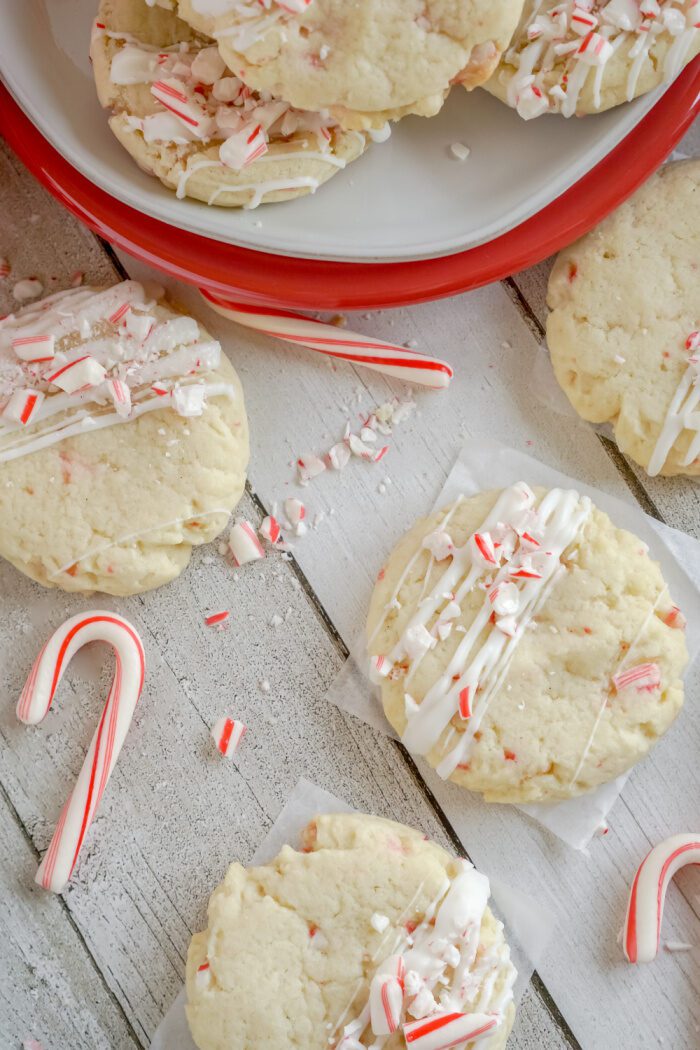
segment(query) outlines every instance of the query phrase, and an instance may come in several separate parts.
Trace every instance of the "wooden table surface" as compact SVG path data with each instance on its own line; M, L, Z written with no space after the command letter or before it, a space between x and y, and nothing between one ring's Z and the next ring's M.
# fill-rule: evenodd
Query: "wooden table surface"
M302 775L360 808L416 826L547 905L557 919L557 933L521 1004L511 1050L700 1048L700 868L681 872L667 902L663 937L693 943L691 953L662 953L653 965L634 969L623 962L616 942L630 879L648 848L671 833L697 830L700 805L698 674L690 676L686 706L676 726L633 774L612 814L610 834L594 840L588 854L573 852L514 810L487 806L410 761L400 746L331 706L325 696L363 622L374 574L398 535L434 501L465 437L487 434L632 502L665 522L700 537L700 488L687 480L649 480L593 430L544 406L533 386L532 369L542 343L548 263L503 282L444 302L350 318L352 327L450 359L458 374L448 394L418 393L418 411L393 433L390 454L377 466L354 461L340 474L326 474L304 491L310 516L326 515L295 548L290 561L276 554L233 575L214 545L196 552L189 570L168 587L131 599L87 598L44 589L0 562L0 937L0 1049L15 1050L30 1036L50 1050L145 1047L182 984L188 941L204 922L207 897L233 858L246 863ZM325 449L342 435L344 422L405 389L402 384L252 335L211 314L194 289L165 282L221 341L243 380L251 426L251 467L241 512L256 524L274 503L297 491L291 462L301 453ZM78 656L64 678L57 707L42 726L30 730L16 722L14 707L26 674L46 635L68 615L96 606L117 609L138 627L147 649L148 673L144 696L71 883L62 896L48 895L32 879L93 732L111 670L103 651ZM155 274L106 248L45 193L10 152L0 152L0 255L10 258L14 278L37 274L51 291L66 287L76 269L94 283ZM223 711L234 711L251 729L233 763L213 755L208 728ZM232 610L230 629L207 631L202 618L218 608ZM685 154L700 153L698 126L680 147ZM0 313L11 309L10 280L0 284Z

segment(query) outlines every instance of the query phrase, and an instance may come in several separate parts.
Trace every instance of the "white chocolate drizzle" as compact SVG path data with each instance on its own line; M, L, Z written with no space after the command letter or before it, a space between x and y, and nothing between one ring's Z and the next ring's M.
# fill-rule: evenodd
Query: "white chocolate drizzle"
M502 939L486 951L481 943L481 928L490 895L490 881L465 860L459 860L457 874L451 879L446 876L444 883L423 914L420 925L415 928L404 925L413 913L422 885L396 924L389 929L371 959L377 963L376 974L387 973L399 958L406 976L401 1013L404 1022L419 1017L429 1020L432 1015L447 1012L485 1013L503 1023L506 1011L513 998L513 988L517 973L510 959L510 949ZM368 1000L358 1016L344 1025L347 1008L331 1030L332 1040L339 1050L356 1046L368 1029L374 1036L371 1050L382 1050L390 1036L372 1031L370 1004ZM502 923L496 922L497 934L503 930ZM336 1045L335 1040L342 1026L342 1033Z
M546 493L537 507L534 493L522 482L503 491L479 530L461 547L454 547L448 566L439 575L431 590L419 603L391 652L382 660L379 674L404 675L407 686L427 652L436 644L440 627L478 586L484 589L484 602L465 631L446 668L416 707L407 707L408 721L401 740L410 752L425 755L437 745L457 714L462 715L458 732L453 724L443 744L443 757L437 769L440 776L447 779L465 758L490 704L504 680L521 639L566 568L562 556L575 544L590 514L592 502L573 490L553 489ZM424 551L422 547L407 565L379 624L381 630L408 574ZM455 507L439 525L444 530Z
M688 338L685 348L691 351L689 362L679 385L673 396L647 469L650 476L657 476L662 469L673 446L685 430L693 433L687 452L681 461L681 466L690 466L700 454L700 333L694 332Z
M628 56L630 63L626 87L627 101L634 99L641 73L657 41L664 35L672 39L664 58L663 81L669 83L679 74L697 37L700 8L694 0L589 0L569 0L553 5L545 0L536 0L529 17L519 28L516 38L517 42L504 56L504 65L516 68L508 80L507 100L526 120L548 112L558 112L569 118L575 114L580 96L590 76L594 76L593 91L595 108L600 108L606 68L619 48L629 45ZM551 73L560 68L562 73L555 84L551 84Z
M157 304L148 298L143 286L133 281L126 281L103 291L84 287L55 294L0 320L0 462L10 461L60 442L66 438L130 422L149 412L169 408L183 415L201 414L204 397L236 398L235 386L221 381L208 381L198 376L217 371L221 357L220 343L202 337L196 321L186 316L157 316ZM105 370L104 381L69 394L57 388L49 377L60 368L88 355ZM45 397L28 427L2 417L2 412L16 390L38 391ZM43 335L53 335L57 351L50 362L27 362L19 359L12 345L17 339ZM120 412L110 395L109 381L119 380L130 392L130 406Z

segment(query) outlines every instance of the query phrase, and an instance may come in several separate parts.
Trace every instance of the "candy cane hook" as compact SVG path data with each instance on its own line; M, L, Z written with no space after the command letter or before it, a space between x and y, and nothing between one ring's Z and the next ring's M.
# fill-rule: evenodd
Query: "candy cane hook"
M631 963L650 962L657 956L666 892L671 879L683 867L689 865L700 865L700 834L680 834L669 838L652 849L638 869L631 889L623 933L623 948L626 959Z
M45 645L34 664L17 705L17 718L26 724L38 724L49 711L64 670L78 649L92 641L105 641L113 647L116 659L115 673L102 715L74 789L62 811L49 847L37 871L35 881L44 888L59 894L70 879L86 834L118 757L143 686L145 667L144 650L138 634L129 622L113 612L92 611L74 616L57 629Z
M295 312L252 306L218 297L204 289L200 289L201 294L215 311L241 325L278 339L305 347L328 356L354 363L409 382L437 389L446 389L453 377L453 369L447 362L411 351L396 345L332 326Z

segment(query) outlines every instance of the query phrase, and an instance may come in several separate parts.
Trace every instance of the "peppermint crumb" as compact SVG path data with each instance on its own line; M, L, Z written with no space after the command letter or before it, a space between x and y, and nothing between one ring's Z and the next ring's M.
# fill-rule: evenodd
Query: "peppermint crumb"
M618 354L614 356L614 361L619 364L623 364L626 362L626 358L623 356Z
M450 151L454 158L460 161L464 161L470 156L471 149L462 143L456 142L451 144Z
M269 680L263 679L259 684L260 690L264 693L269 693L271 690L271 686Z
M693 945L687 942L671 941L667 941L663 943L665 951L672 953L677 952L685 952L692 951Z
M282 625L284 621L282 617L277 614L274 614L269 621L269 625L276 628Z

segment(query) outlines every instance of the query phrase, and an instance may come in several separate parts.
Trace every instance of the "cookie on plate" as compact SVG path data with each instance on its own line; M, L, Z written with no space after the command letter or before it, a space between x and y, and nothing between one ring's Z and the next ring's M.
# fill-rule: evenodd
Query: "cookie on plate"
M215 46L166 9L146 6L142 0L103 0L92 33L91 56L99 100L110 111L110 129L143 170L154 175L177 195L224 207L251 207L310 194L364 152L368 141L362 132L342 130L328 115L301 112L268 93L254 93L227 69Z
M670 163L596 229L561 253L551 274L548 291L547 340L556 377L576 411L587 421L612 424L618 447L653 475L700 475L700 299L697 282L700 251L700 160Z
M546 113L561 113L567 117L600 112L631 100L673 80L700 51L699 9L695 0L655 0L645 6L632 0L593 0L578 4L571 0L526 0L525 9L512 43L502 59L498 70L485 86L492 93L516 109L523 118L530 119Z
M638 762L675 719L683 703L682 672L687 661L682 614L674 605L660 570L639 538L615 527L607 516L575 491L555 489L535 492L522 482L507 489L466 498L418 523L399 543L380 574L371 601L367 627L372 678L379 683L385 714L411 753L424 755L441 776L484 795L486 801L514 803L567 799L612 780Z
M42 585L73 591L129 595L154 588L177 577L189 563L192 547L210 541L223 530L244 489L248 456L248 430L240 382L220 347L195 320L177 312L165 299L155 299L141 284L129 280L105 290L84 287L55 294L0 320L0 555Z
M228 66L252 88L285 98L301 109L330 112L346 128L378 128L409 113L433 116L440 110L451 84L459 82L471 88L483 83L493 72L514 31L524 0L354 0L300 0L290 4L273 0L179 0L179 15L213 35Z
M286 845L272 863L248 870L235 863L209 901L207 930L192 937L187 964L187 1017L198 1050L252 1050L265 1047L304 1050L356 1050L379 1045L391 1050L407 1045L404 1037L410 1034L418 1047L421 1027L442 1035L441 1046L477 1046L482 1050L503 1050L514 1020L513 985L516 976L502 927L489 909L490 882L467 861L456 859L417 832L393 822L362 814L320 815L304 830L301 853Z

